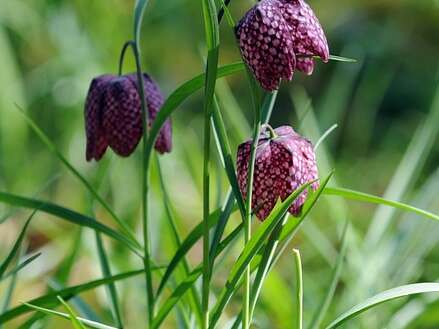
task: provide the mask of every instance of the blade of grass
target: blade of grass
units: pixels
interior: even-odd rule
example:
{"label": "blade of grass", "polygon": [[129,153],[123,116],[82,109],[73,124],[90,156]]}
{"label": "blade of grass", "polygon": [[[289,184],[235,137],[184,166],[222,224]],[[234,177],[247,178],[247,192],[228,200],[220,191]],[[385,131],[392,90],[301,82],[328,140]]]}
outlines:
{"label": "blade of grass", "polygon": [[[203,231],[203,223],[199,223],[188,235],[183,241],[180,248],[176,252],[174,256],[170,262],[164,274],[157,290],[157,298],[161,293],[171,275],[179,263],[190,249],[194,246],[197,241],[202,237]],[[213,227],[218,221],[221,215],[221,210],[215,210],[209,217],[209,227]]]}
{"label": "blade of grass", "polygon": [[[432,102],[431,110],[423,123],[419,125],[393,177],[384,194],[384,198],[389,199],[400,200],[417,180],[430,152],[435,144],[439,131],[439,125],[436,124],[439,122],[439,86]],[[376,245],[386,230],[394,213],[394,210],[382,207],[378,207],[366,236],[365,243],[366,248]]]}
{"label": "blade of grass", "polygon": [[349,320],[355,317],[361,313],[369,309],[386,302],[399,298],[412,295],[423,293],[435,292],[439,292],[439,283],[415,283],[417,284],[412,284],[401,286],[387,290],[367,299],[363,302],[353,307],[341,315],[337,318],[330,324],[325,328],[328,329],[336,328]]}
{"label": "blade of grass", "polygon": [[128,225],[118,217],[112,209],[108,204],[97,192],[94,188],[78,170],[66,159],[51,140],[27,114],[24,110],[17,105],[17,107],[29,125],[38,137],[46,146],[66,167],[87,189],[93,196],[104,208],[110,215],[113,220],[119,225],[122,231],[126,236],[132,243],[134,245],[139,248],[141,247],[136,239],[134,234]]}
{"label": "blade of grass", "polygon": [[407,204],[372,195],[365,193],[343,188],[338,188],[328,187],[323,193],[327,195],[331,195],[340,196],[349,199],[388,206],[405,211],[415,213],[426,218],[434,220],[439,221],[439,215],[434,214]]}
{"label": "blade of grass", "polygon": [[135,6],[134,9],[134,32],[135,40],[136,44],[140,45],[140,43],[141,27],[145,10],[149,2],[149,0],[136,0]]}
{"label": "blade of grass", "polygon": [[20,271],[22,269],[28,265],[33,261],[40,256],[41,256],[41,253],[38,253],[34,255],[26,259],[26,260],[19,264],[14,268],[5,274],[4,275],[4,276],[0,278],[0,282],[1,281],[9,277],[14,275]]}
{"label": "blade of grass", "polygon": [[[59,290],[53,291],[32,300],[28,303],[41,307],[51,307],[59,304],[56,296],[60,296],[66,300],[67,300],[79,294],[105,285],[111,282],[115,282],[143,274],[144,269],[131,271],[115,275],[111,277],[96,280]],[[29,312],[29,309],[23,305],[15,307],[0,315],[0,323],[6,323],[23,314]],[[153,270],[157,270],[160,268],[156,268]]]}
{"label": "blade of grass", "polygon": [[[114,282],[109,282],[107,285],[107,290],[109,294],[111,302],[111,309],[114,321],[116,322],[117,327],[122,328],[123,324],[119,306],[117,290]],[[110,265],[104,248],[102,239],[99,233],[95,231],[95,236],[97,247],[98,254],[101,267],[104,277],[112,277]]]}
{"label": "blade of grass", "polygon": [[72,324],[75,329],[86,329],[82,323],[78,320],[77,316],[74,311],[67,302],[66,302],[59,296],[57,296],[57,297],[60,302],[65,308],[66,309],[69,316],[69,318]]}
{"label": "blade of grass", "polygon": [[310,329],[317,329],[321,327],[322,322],[333,299],[337,285],[339,281],[341,274],[342,267],[346,253],[347,249],[347,240],[349,225],[349,220],[346,220],[344,228],[341,239],[341,246],[340,251],[338,256],[332,273],[331,278],[330,284],[328,289],[326,289],[326,293],[324,298],[317,309],[315,313],[309,326]]}
{"label": "blade of grass", "polygon": [[37,211],[36,208],[28,218],[19,235],[15,243],[9,253],[5,259],[0,265],[0,279],[2,279],[5,272],[11,262],[17,254],[24,239],[27,228],[35,214],[36,214]]}
{"label": "blade of grass", "polygon": [[302,329],[303,323],[303,288],[302,267],[302,263],[300,254],[299,250],[295,249],[293,251],[295,263],[296,290],[295,298],[297,310],[296,311],[296,329]]}
{"label": "blade of grass", "polygon": [[[172,93],[168,97],[156,117],[149,132],[149,137],[146,149],[147,149],[146,155],[149,163],[155,141],[161,128],[170,115],[176,110],[181,103],[191,95],[203,87],[205,83],[205,79],[206,73],[197,76],[187,81],[180,86]],[[245,67],[242,61],[217,68],[217,79],[223,77],[239,72],[243,71]]]}
{"label": "blade of grass", "polygon": [[[157,318],[153,322],[154,326],[159,327],[169,312],[173,307],[183,296],[191,286],[191,282],[195,282],[199,277],[202,273],[202,264],[201,264],[193,270],[174,290],[172,294],[159,310]],[[234,240],[242,230],[243,226],[241,223],[235,230],[230,233],[219,245],[215,257],[217,257]]]}
{"label": "blade of grass", "polygon": [[137,246],[133,244],[132,240],[131,240],[103,224],[90,217],[83,215],[72,210],[55,204],[35,199],[27,198],[4,192],[0,192],[0,202],[24,208],[38,209],[38,210],[55,216],[59,218],[84,227],[88,227],[96,231],[98,231],[116,240],[124,245],[136,254],[138,255]]}
{"label": "blade of grass", "polygon": [[[30,303],[23,303],[23,305],[33,310],[43,313],[47,315],[52,315],[60,317],[66,319],[71,320],[72,316],[71,315],[60,312],[55,311],[50,309],[34,305]],[[98,329],[119,329],[117,328],[106,325],[93,321],[77,317],[76,319],[82,324],[86,325],[88,327]]]}
{"label": "blade of grass", "polygon": [[246,245],[236,262],[234,264],[228,276],[226,283],[214,308],[211,319],[210,328],[214,328],[226,305],[235,291],[236,286],[242,275],[245,271],[248,265],[261,247],[266,239],[277,225],[283,218],[289,207],[298,195],[304,191],[311,183],[307,183],[292,193],[286,200],[276,207],[262,224],[255,234]]}
{"label": "blade of grass", "polygon": [[208,51],[207,56],[206,71],[206,76],[204,90],[204,141],[203,182],[203,265],[202,288],[202,307],[203,319],[202,328],[205,329],[209,326],[209,295],[211,271],[209,255],[210,241],[209,221],[210,209],[210,172],[211,120],[213,109],[215,87],[218,67],[219,53],[219,27],[217,19],[217,12],[216,5],[214,0],[202,0],[202,7],[206,42]]}
{"label": "blade of grass", "polygon": [[[268,273],[283,253],[291,240],[317,201],[326,187],[333,174],[331,173],[322,183],[318,190],[309,194],[307,200],[304,205],[301,216],[296,220],[287,221],[281,225],[278,225],[272,233],[265,247],[263,247],[264,252],[262,258],[256,258],[252,266],[252,271],[258,270],[252,287],[251,306],[251,314],[253,314],[264,281]],[[288,240],[287,241],[277,255],[274,257],[278,243],[284,240]],[[242,312],[236,319],[232,329],[238,329],[241,319]]]}
{"label": "blade of grass", "polygon": [[[171,199],[170,199],[165,185],[161,167],[159,159],[156,156],[156,163],[158,171],[159,181],[160,185],[163,195],[163,200],[165,208],[166,216],[168,220],[172,233],[173,238],[175,246],[177,250],[181,247],[180,233],[179,233],[173,213]],[[197,291],[194,285],[191,288],[191,305],[198,321],[200,326],[202,321],[201,306],[200,301],[198,297]],[[182,257],[182,263],[184,271],[184,275],[187,276],[190,271],[190,267],[188,262],[185,256]]]}

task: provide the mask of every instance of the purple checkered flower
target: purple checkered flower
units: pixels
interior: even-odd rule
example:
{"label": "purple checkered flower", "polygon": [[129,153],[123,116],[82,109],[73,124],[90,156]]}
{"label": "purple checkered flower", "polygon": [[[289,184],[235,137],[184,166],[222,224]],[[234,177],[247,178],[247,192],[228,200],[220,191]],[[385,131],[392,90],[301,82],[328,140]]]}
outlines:
{"label": "purple checkered flower", "polygon": [[308,75],[312,74],[314,67],[313,56],[318,56],[326,63],[329,59],[329,51],[327,41],[320,23],[312,10],[304,0],[262,0],[246,13],[239,23],[236,29],[236,35],[239,41],[240,49],[244,60],[251,69],[263,88],[269,91],[279,89],[280,79],[291,80],[295,69],[302,71]]}
{"label": "purple checkered flower", "polygon": [[[86,156],[87,161],[100,160],[109,146],[118,154],[125,157],[130,155],[135,149],[143,135],[143,130],[141,108],[141,102],[137,87],[137,74],[130,74],[125,76],[103,75],[93,79],[89,89],[85,107],[85,124],[87,141]],[[156,117],[164,101],[163,97],[158,86],[147,74],[143,74],[145,96],[148,110],[149,126]],[[161,129],[154,148],[160,153],[170,152],[172,147],[172,132],[171,123],[169,118]]]}
{"label": "purple checkered flower", "polygon": [[[274,136],[270,131],[266,129],[261,132],[256,153],[253,188],[252,193],[252,209],[260,220],[264,220],[271,212],[279,198],[283,201],[297,189],[304,184],[318,179],[318,173],[314,151],[311,142],[298,134],[289,126],[282,126],[274,129]],[[244,199],[246,199],[248,168],[252,141],[250,140],[241,144],[238,149],[237,158],[237,172],[239,187]],[[299,214],[307,197],[307,192],[305,189],[297,198],[289,209],[290,213],[296,216]],[[315,190],[319,187],[319,182],[315,182],[310,186]]]}

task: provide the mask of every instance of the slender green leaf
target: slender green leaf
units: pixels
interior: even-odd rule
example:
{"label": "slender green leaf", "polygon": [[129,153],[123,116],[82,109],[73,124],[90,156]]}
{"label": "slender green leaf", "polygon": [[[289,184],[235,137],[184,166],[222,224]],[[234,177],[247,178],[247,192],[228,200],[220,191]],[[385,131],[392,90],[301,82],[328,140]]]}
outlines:
{"label": "slender green leaf", "polygon": [[439,283],[415,283],[417,284],[412,284],[401,286],[387,290],[376,295],[353,307],[341,315],[329,325],[325,328],[328,329],[336,328],[338,327],[347,321],[355,317],[361,313],[369,309],[381,304],[401,297],[413,295],[423,293],[435,292],[439,292]]}
{"label": "slender green leaf", "polygon": [[[159,316],[154,322],[154,326],[159,326],[166,317],[169,312],[172,308],[183,296],[186,292],[191,286],[190,282],[195,282],[199,277],[202,273],[201,269],[202,263],[197,268],[190,273],[188,275],[174,290],[170,297],[163,305],[158,312]],[[237,236],[242,230],[243,227],[242,223],[234,229],[219,245],[215,257],[219,255]]]}
{"label": "slender green leaf", "polygon": [[161,324],[167,315],[173,307],[181,298],[187,291],[187,290],[191,288],[202,273],[202,269],[199,267],[193,271],[187,276],[183,282],[178,285],[178,286],[160,309],[153,321],[152,325],[152,329],[159,328]]}
{"label": "slender green leaf", "polygon": [[[122,319],[120,311],[117,290],[114,282],[108,282],[107,287],[111,301],[111,308],[114,319],[118,327],[122,327]],[[98,254],[102,270],[104,277],[111,277],[111,270],[106,251],[105,251],[102,239],[99,233],[95,231],[95,237],[97,246]]]}
{"label": "slender green leaf", "polygon": [[41,253],[38,253],[30,257],[18,265],[10,271],[6,273],[3,277],[0,278],[0,282],[1,281],[17,273],[41,255]]}
{"label": "slender green leaf", "polygon": [[326,291],[325,296],[321,303],[316,310],[315,314],[312,319],[309,329],[316,329],[320,328],[321,323],[325,316],[333,298],[335,293],[335,290],[339,281],[341,274],[342,267],[346,253],[348,244],[347,240],[349,225],[349,221],[350,220],[346,219],[345,224],[342,235],[341,242],[341,248],[334,267],[331,277],[331,281],[329,287]]}
{"label": "slender green leaf", "polygon": [[213,106],[214,110],[213,113],[212,120],[216,134],[218,138],[219,149],[225,170],[234,195],[239,207],[242,217],[246,216],[245,215],[245,206],[239,187],[234,164],[229,140],[227,134],[226,129],[219,106],[215,97],[214,99]]}
{"label": "slender green leaf", "polygon": [[330,55],[329,58],[329,60],[335,61],[346,62],[354,63],[358,61],[355,59],[339,56],[334,55]]}
{"label": "slender green leaf", "polygon": [[59,296],[57,296],[57,297],[60,302],[65,308],[67,311],[69,315],[69,318],[72,324],[75,329],[86,329],[82,323],[78,320],[77,316],[74,311],[67,302],[66,302]]}
{"label": "slender green leaf", "polygon": [[111,217],[120,227],[123,232],[131,242],[134,245],[138,248],[141,247],[128,225],[118,217],[112,209],[108,204],[98,193],[95,189],[79,171],[73,167],[73,166],[62,154],[51,140],[27,114],[26,112],[17,105],[17,107],[23,115],[29,125],[33,130],[38,137],[47,147],[67,168],[87,189],[93,196],[104,208],[111,216]]}
{"label": "slender green leaf", "polygon": [[293,251],[294,255],[295,265],[296,287],[296,292],[295,297],[297,310],[296,311],[296,329],[302,329],[303,325],[303,286],[302,267],[302,263],[300,254],[299,250],[295,249]]}
{"label": "slender green leaf", "polygon": [[[166,100],[156,117],[150,129],[146,149],[146,156],[149,160],[151,156],[155,141],[161,128],[170,115],[176,110],[181,103],[191,95],[203,87],[205,82],[205,74],[201,74],[186,82],[176,89]],[[239,72],[244,70],[245,66],[242,62],[232,63],[218,68],[217,75],[217,79],[223,77]]]}
{"label": "slender green leaf", "polygon": [[[71,315],[60,312],[55,311],[50,309],[34,305],[30,303],[24,303],[22,304],[33,310],[43,313],[47,315],[52,315],[60,317],[66,319],[72,319]],[[101,329],[119,329],[114,327],[113,327],[99,323],[98,322],[85,319],[79,317],[75,318],[81,323],[85,325],[90,328]]]}
{"label": "slender green leaf", "polygon": [[[47,294],[29,301],[30,304],[41,307],[52,307],[58,305],[59,303],[57,296],[61,296],[63,299],[67,300],[79,294],[107,284],[110,282],[114,282],[124,280],[144,273],[144,269],[126,272],[109,277],[93,281],[59,290],[53,291]],[[5,323],[25,313],[29,312],[29,310],[24,304],[11,309],[8,311],[0,315],[0,323]],[[160,268],[155,268],[156,270]]]}
{"label": "slender green leaf", "polygon": [[[174,217],[171,200],[168,194],[164,180],[159,159],[156,156],[156,161],[158,172],[160,186],[163,194],[163,199],[165,210],[169,224],[176,249],[178,250],[181,246],[180,234],[177,227],[176,221]],[[194,284],[191,288],[191,294],[189,302],[191,306],[192,310],[195,314],[200,326],[202,321],[201,306],[197,290]],[[183,257],[182,259],[184,274],[186,277],[190,271],[190,267],[186,257]],[[184,310],[181,310],[183,316],[184,314]]]}
{"label": "slender green leaf", "polygon": [[25,235],[27,228],[35,214],[36,214],[37,210],[34,210],[27,220],[20,233],[14,245],[6,258],[0,265],[0,279],[2,278],[7,268],[18,252]]}
{"label": "slender green leaf", "polygon": [[24,208],[37,209],[44,212],[78,225],[91,228],[96,231],[98,231],[118,241],[141,257],[132,241],[114,230],[90,217],[81,214],[67,208],[65,208],[55,204],[35,199],[27,198],[4,192],[0,192],[0,202]]}
{"label": "slender green leaf", "polygon": [[[170,276],[175,269],[179,263],[190,249],[201,237],[203,233],[203,223],[199,223],[188,235],[182,243],[180,247],[176,252],[174,256],[170,262],[162,278],[157,291],[157,296],[159,296],[163,290]],[[212,213],[209,217],[209,227],[213,227],[218,221],[221,213],[221,210],[218,209]]]}
{"label": "slender green leaf", "polygon": [[[321,185],[317,191],[309,193],[307,200],[304,205],[300,218],[279,223],[277,227],[273,231],[265,247],[263,247],[264,252],[262,258],[255,257],[254,261],[252,264],[252,271],[258,270],[253,285],[251,299],[252,303],[251,308],[251,313],[253,313],[261,290],[263,282],[267,274],[283,253],[291,240],[317,201],[326,187],[333,174],[331,172],[326,179],[322,181]],[[287,240],[282,248],[274,258],[275,251],[279,242],[284,240]],[[237,317],[232,328],[234,329],[238,328],[241,318],[241,313]]]}
{"label": "slender green leaf", "polygon": [[135,6],[134,9],[134,35],[135,41],[139,46],[140,42],[140,37],[141,27],[145,10],[149,2],[149,0],[136,0]]}
{"label": "slender green leaf", "polygon": [[329,195],[334,195],[343,197],[349,199],[371,203],[389,206],[395,208],[405,211],[412,212],[427,218],[434,220],[439,221],[439,215],[434,214],[429,212],[404,203],[399,202],[390,200],[380,197],[361,192],[343,188],[329,187],[325,189],[324,194]]}
{"label": "slender green leaf", "polygon": [[246,245],[244,249],[232,268],[229,274],[225,285],[213,310],[210,324],[210,328],[214,328],[225,307],[235,290],[236,285],[244,272],[247,266],[251,261],[261,247],[262,247],[265,240],[281,220],[296,197],[306,189],[312,183],[308,183],[303,185],[295,191],[283,202],[275,208]]}

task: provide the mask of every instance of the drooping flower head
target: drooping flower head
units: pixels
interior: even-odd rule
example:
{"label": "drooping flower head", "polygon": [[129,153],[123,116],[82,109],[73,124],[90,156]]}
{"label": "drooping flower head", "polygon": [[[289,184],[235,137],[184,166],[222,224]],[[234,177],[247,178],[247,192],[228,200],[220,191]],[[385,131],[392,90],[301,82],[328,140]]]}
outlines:
{"label": "drooping flower head", "polygon": [[[318,173],[314,151],[311,142],[298,134],[289,126],[282,126],[274,129],[275,136],[272,136],[267,130],[263,130],[260,136],[256,153],[254,176],[254,181],[252,191],[252,209],[260,220],[264,220],[271,212],[279,198],[283,201],[298,188],[304,184],[318,179]],[[248,168],[252,141],[250,140],[241,144],[238,149],[237,156],[237,172],[239,187],[244,199],[246,199]],[[308,193],[305,189],[297,198],[289,209],[289,212],[294,215],[298,215],[306,199]],[[315,182],[310,186],[315,190],[319,187],[319,182]]]}
{"label": "drooping flower head", "polygon": [[[94,78],[90,86],[85,106],[85,122],[87,142],[86,151],[86,161],[100,160],[109,146],[118,154],[125,157],[130,155],[135,149],[143,135],[141,101],[137,87],[137,74],[131,74],[122,76],[104,75]],[[143,74],[144,90],[148,110],[149,126],[156,117],[164,101],[163,97],[158,86],[147,74]],[[160,153],[170,152],[172,147],[172,132],[171,123],[169,118],[161,129],[154,148]]]}
{"label": "drooping flower head", "polygon": [[312,10],[304,0],[262,0],[246,13],[237,26],[236,33],[244,60],[251,69],[263,88],[269,91],[279,89],[280,79],[291,80],[295,69],[299,70],[309,75],[313,73],[314,65],[313,56],[318,56],[326,63],[329,58],[329,51],[327,41],[320,23]]}

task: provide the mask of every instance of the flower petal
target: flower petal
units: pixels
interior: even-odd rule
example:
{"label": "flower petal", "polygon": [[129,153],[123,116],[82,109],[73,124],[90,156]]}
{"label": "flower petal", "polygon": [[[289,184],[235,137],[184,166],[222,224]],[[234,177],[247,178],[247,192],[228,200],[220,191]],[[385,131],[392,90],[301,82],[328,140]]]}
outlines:
{"label": "flower petal", "polygon": [[93,158],[97,161],[101,159],[105,152],[108,146],[107,140],[106,140],[102,126],[102,110],[103,112],[102,102],[104,91],[109,81],[115,78],[113,75],[103,75],[93,79],[90,85],[86,101],[84,114],[86,134],[86,160],[90,162]]}
{"label": "flower petal", "polygon": [[292,79],[293,72],[295,65],[295,55],[292,47],[293,40],[290,34],[289,29],[284,19],[281,14],[280,8],[281,4],[278,0],[264,0],[256,5],[242,18],[237,27],[236,32],[243,58],[253,72],[263,88],[269,91],[275,90],[279,88],[281,78],[288,80]]}
{"label": "flower petal", "polygon": [[[148,74],[143,73],[145,97],[147,102],[149,123],[148,124],[150,128],[155,119],[164,102],[164,98],[157,84]],[[167,153],[171,152],[172,148],[172,127],[171,120],[167,119],[163,125],[156,140],[155,144],[155,148],[160,154]],[[137,74],[133,72],[133,74],[126,75],[137,89]]]}
{"label": "flower petal", "polygon": [[[297,56],[303,55],[310,56],[319,56],[326,63],[329,59],[329,50],[327,40],[319,21],[311,8],[304,0],[279,0],[283,3],[282,10],[283,15],[288,25],[294,41],[294,51]],[[307,63],[301,63],[297,66],[306,73],[309,72],[311,66],[309,62]]]}
{"label": "flower petal", "polygon": [[142,124],[140,100],[137,90],[130,80],[125,77],[120,77],[110,82],[104,94],[104,104],[106,110],[103,116],[103,124],[109,145],[116,153],[122,156],[128,156],[134,151],[142,136]]}

